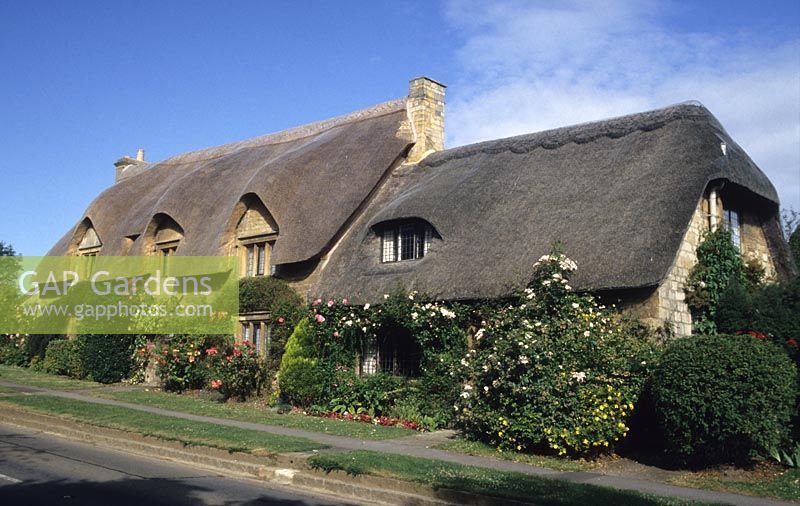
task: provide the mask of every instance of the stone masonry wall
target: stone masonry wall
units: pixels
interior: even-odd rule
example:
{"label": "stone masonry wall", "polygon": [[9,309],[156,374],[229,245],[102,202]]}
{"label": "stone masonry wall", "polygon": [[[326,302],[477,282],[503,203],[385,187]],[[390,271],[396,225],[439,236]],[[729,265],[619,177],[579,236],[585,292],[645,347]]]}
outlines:
{"label": "stone masonry wall", "polygon": [[764,269],[765,273],[765,281],[774,283],[777,279],[777,273],[772,258],[763,230],[763,226],[759,217],[755,213],[742,212],[741,236],[742,252],[744,261],[747,262],[753,260],[757,261]]}
{"label": "stone masonry wall", "polygon": [[698,204],[682,241],[675,260],[666,277],[653,296],[656,297],[655,306],[655,317],[658,321],[671,325],[676,335],[682,336],[691,334],[692,328],[692,320],[690,311],[685,299],[685,285],[691,270],[697,260],[696,249],[704,232],[708,229],[708,221],[706,217],[708,212],[708,201],[704,197]]}

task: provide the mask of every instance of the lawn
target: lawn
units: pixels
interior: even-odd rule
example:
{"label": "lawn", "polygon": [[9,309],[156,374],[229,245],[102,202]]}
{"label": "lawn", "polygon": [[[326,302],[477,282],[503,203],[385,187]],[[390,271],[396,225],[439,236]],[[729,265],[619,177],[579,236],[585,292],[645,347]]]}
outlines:
{"label": "lawn", "polygon": [[675,485],[764,497],[770,497],[788,501],[800,502],[800,468],[788,468],[772,462],[764,462],[756,465],[751,469],[720,468],[688,473],[672,481]]}
{"label": "lawn", "polygon": [[384,454],[366,451],[355,451],[344,453],[313,455],[308,462],[314,468],[326,471],[342,471],[352,475],[364,474],[382,477],[388,477],[425,484],[437,489],[448,489],[509,499],[533,501],[542,506],[596,505],[601,506],[686,505],[700,503],[628,491],[622,491],[609,488],[526,475],[520,473],[493,470],[421,458],[394,455],[388,460]]}
{"label": "lawn", "polygon": [[562,471],[584,471],[596,468],[595,464],[589,461],[550,456],[521,453],[510,451],[499,451],[490,445],[481,442],[468,440],[459,438],[455,440],[437,445],[435,448],[454,452],[483,457],[491,457]]}
{"label": "lawn", "polygon": [[239,403],[231,402],[223,403],[188,395],[181,395],[157,391],[131,390],[133,391],[104,392],[102,396],[125,402],[156,407],[186,413],[285,427],[360,439],[381,440],[402,437],[416,434],[416,432],[402,427],[388,427],[359,422],[331,419],[292,413],[280,414],[268,408],[248,403]]}
{"label": "lawn", "polygon": [[60,390],[75,390],[97,388],[105,386],[102,384],[90,381],[73,379],[62,376],[51,375],[41,372],[34,371],[30,369],[12,366],[0,365],[0,382],[4,382],[15,383],[33,387],[46,388]]}
{"label": "lawn", "polygon": [[130,409],[43,395],[19,395],[0,397],[0,403],[12,403],[23,408],[55,415],[63,418],[96,426],[123,430],[191,445],[206,446],[231,451],[250,452],[254,450],[265,450],[271,453],[308,451],[326,447],[302,438],[277,435],[259,431],[243,429],[158,415]]}

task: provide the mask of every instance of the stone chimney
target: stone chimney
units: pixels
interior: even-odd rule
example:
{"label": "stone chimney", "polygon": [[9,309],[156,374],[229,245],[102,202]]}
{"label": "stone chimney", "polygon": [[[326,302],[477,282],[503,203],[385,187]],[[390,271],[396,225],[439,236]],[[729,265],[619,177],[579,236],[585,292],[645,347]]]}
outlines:
{"label": "stone chimney", "polygon": [[415,133],[415,143],[408,155],[407,162],[416,163],[432,152],[444,150],[444,122],[445,90],[446,86],[427,77],[420,77],[411,80],[407,106],[408,113]]}
{"label": "stone chimney", "polygon": [[115,183],[128,176],[124,173],[127,168],[131,166],[145,164],[144,157],[144,149],[140,148],[137,151],[137,155],[136,159],[132,158],[128,155],[126,155],[117,160],[114,164],[116,171]]}

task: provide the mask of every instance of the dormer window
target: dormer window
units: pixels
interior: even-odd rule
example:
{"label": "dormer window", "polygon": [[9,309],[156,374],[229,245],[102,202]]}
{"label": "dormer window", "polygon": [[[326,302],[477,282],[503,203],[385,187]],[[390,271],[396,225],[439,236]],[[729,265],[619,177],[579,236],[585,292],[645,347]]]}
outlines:
{"label": "dormer window", "polygon": [[[174,220],[169,216],[163,213],[157,213],[145,231],[143,246],[143,251],[144,255],[162,256],[166,257],[176,255],[179,247],[184,238],[184,232],[182,227]],[[130,246],[136,241],[136,235],[125,238]]]}
{"label": "dormer window", "polygon": [[246,277],[271,275],[273,271],[270,260],[270,254],[278,236],[278,227],[268,210],[258,198],[253,195],[249,195],[244,198],[242,203],[246,206],[236,225],[236,237],[241,259],[241,276]]}
{"label": "dormer window", "polygon": [[78,256],[97,256],[101,248],[102,244],[96,232],[93,227],[89,226],[77,247]]}
{"label": "dormer window", "polygon": [[416,220],[388,224],[381,229],[381,259],[382,263],[421,259],[426,255],[434,237],[434,231],[430,224],[420,220]]}
{"label": "dormer window", "polygon": [[166,215],[162,215],[159,220],[158,227],[155,234],[154,243],[154,254],[162,256],[175,256],[180,243],[183,238],[183,229],[176,222]]}

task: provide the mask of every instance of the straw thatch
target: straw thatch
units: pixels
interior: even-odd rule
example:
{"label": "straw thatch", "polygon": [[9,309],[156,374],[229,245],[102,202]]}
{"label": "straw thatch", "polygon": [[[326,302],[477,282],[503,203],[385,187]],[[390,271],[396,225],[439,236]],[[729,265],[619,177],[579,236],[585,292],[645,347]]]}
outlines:
{"label": "straw thatch", "polygon": [[[534,262],[559,240],[580,268],[572,282],[577,289],[600,290],[655,286],[663,280],[673,262],[692,215],[709,182],[718,179],[749,189],[758,212],[772,221],[766,229],[774,236],[778,198],[771,183],[705,108],[698,103],[686,103],[659,110],[528,135],[480,143],[433,154],[419,164],[396,172],[332,255],[312,295],[346,297],[355,302],[375,302],[398,287],[417,290],[440,299],[467,299],[502,296],[527,282]],[[392,220],[419,218],[430,223],[439,234],[424,259],[382,264],[376,225]],[[720,146],[726,142],[726,156]],[[782,242],[772,237],[771,244]]]}
{"label": "straw thatch", "polygon": [[102,242],[101,255],[146,254],[146,231],[151,231],[154,216],[166,215],[179,225],[185,234],[176,253],[180,255],[227,255],[225,235],[237,205],[244,196],[254,194],[260,198],[278,225],[279,235],[272,254],[273,264],[301,262],[318,257],[395,162],[404,156],[413,140],[407,119],[404,98],[341,117],[246,141],[180,155],[157,163],[132,165],[125,169],[119,182],[105,191],[92,203],[76,225],[50,250],[49,255],[69,254],[90,223]]}

